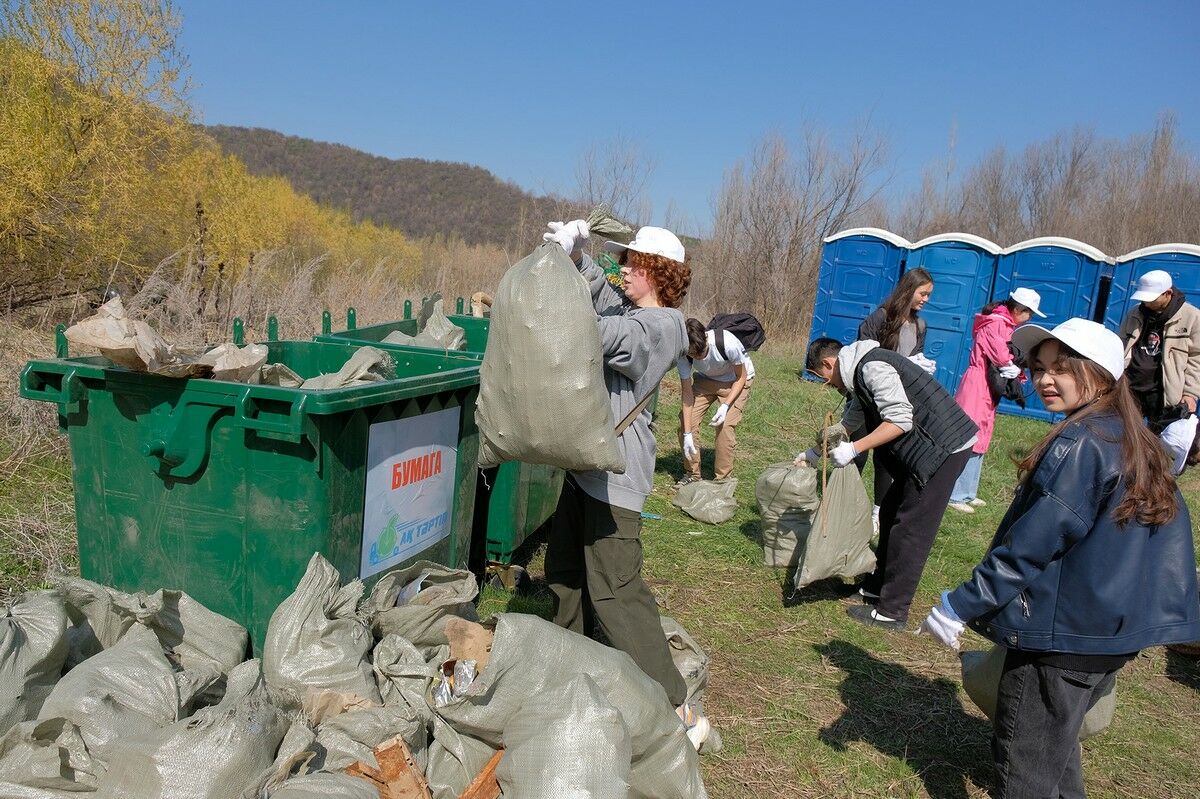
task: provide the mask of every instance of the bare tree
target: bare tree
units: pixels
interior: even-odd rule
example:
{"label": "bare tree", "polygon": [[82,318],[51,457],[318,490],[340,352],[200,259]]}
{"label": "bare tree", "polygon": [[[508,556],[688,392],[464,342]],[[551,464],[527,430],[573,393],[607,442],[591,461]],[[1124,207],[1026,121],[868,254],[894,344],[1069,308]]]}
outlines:
{"label": "bare tree", "polygon": [[655,167],[654,160],[632,139],[622,134],[607,141],[592,145],[581,156],[576,167],[577,201],[588,208],[606,202],[618,217],[636,225],[646,224],[652,215],[652,205],[647,193],[647,185]]}

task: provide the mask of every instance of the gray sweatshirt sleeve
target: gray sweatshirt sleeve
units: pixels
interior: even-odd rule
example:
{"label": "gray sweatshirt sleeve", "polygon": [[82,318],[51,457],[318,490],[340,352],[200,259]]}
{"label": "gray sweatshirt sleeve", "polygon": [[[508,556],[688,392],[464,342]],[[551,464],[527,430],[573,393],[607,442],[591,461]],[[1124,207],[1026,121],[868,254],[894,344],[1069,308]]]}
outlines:
{"label": "gray sweatshirt sleeve", "polygon": [[[625,376],[636,383],[645,374],[656,338],[640,319],[635,316],[622,315],[600,316],[598,321],[603,357],[607,367]],[[677,357],[679,353],[671,353],[671,357]]]}
{"label": "gray sweatshirt sleeve", "polygon": [[593,304],[597,314],[602,316],[615,313],[621,313],[626,307],[625,296],[610,283],[603,269],[587,254],[583,254],[580,261],[577,265],[580,273],[588,283],[593,300]]}
{"label": "gray sweatshirt sleeve", "polygon": [[[905,433],[913,428],[913,407],[906,394],[897,371],[889,364],[879,361],[872,361],[863,366],[862,374],[866,389],[873,399],[882,420],[896,425]],[[847,426],[847,430],[853,432],[854,428]],[[848,402],[847,415],[850,410]]]}

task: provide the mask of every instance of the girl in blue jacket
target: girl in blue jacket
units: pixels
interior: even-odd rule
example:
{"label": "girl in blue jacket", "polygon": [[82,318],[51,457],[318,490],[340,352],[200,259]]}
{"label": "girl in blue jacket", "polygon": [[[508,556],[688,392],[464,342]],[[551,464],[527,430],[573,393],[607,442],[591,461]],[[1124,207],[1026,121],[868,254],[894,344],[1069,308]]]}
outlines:
{"label": "girl in blue jacket", "polygon": [[1124,353],[1119,337],[1096,322],[1073,318],[1050,330],[1030,324],[1014,332],[1013,343],[1028,355],[1035,387],[1047,409],[1067,415],[1019,465],[1023,478],[988,552],[966,583],[944,594],[921,628],[957,650],[965,625],[1008,649],[999,689],[992,744],[1000,797],[1085,797],[1078,736],[1086,711],[1111,687],[1117,671],[1143,648],[1200,638],[1200,615],[1190,518],[1163,447],[1142,421],[1140,409],[1123,377]]}

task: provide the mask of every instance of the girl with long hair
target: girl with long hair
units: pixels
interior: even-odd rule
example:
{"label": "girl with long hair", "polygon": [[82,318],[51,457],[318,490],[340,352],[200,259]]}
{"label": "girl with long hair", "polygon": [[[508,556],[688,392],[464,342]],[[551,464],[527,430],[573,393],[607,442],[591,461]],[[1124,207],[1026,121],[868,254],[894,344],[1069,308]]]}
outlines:
{"label": "girl with long hair", "polygon": [[[927,324],[919,316],[919,312],[929,300],[934,288],[933,276],[926,269],[918,267],[904,273],[883,303],[860,324],[856,340],[875,340],[882,348],[894,351],[918,364],[930,374],[936,372],[936,363],[923,355]],[[873,525],[878,533],[881,502],[893,482],[888,472],[876,457],[874,463],[874,490]],[[866,466],[866,452],[855,461],[860,471]],[[859,439],[866,431],[847,431],[849,438]]]}
{"label": "girl with long hair", "polygon": [[1046,316],[1039,310],[1040,296],[1034,289],[1015,288],[1008,298],[985,305],[975,317],[973,325],[973,340],[967,367],[954,398],[980,430],[971,456],[955,484],[949,507],[964,513],[973,513],[975,508],[986,504],[978,495],[983,457],[990,445],[1000,397],[993,392],[988,375],[989,369],[996,369],[1002,378],[1025,378],[1022,369],[1015,363],[1010,347],[1013,332],[1016,327],[1029,321],[1033,315]]}
{"label": "girl with long hair", "polygon": [[1147,429],[1124,375],[1124,354],[1120,337],[1095,322],[1073,318],[1050,330],[1032,324],[1014,333],[1014,344],[1029,355],[1035,389],[1049,411],[1067,414],[1019,465],[1021,476],[1017,493],[985,557],[967,582],[943,594],[921,628],[956,650],[965,625],[1008,650],[999,685],[992,746],[1000,797],[1085,797],[1078,735],[1088,708],[1111,688],[1117,671],[1145,647],[1200,639],[1200,616],[1190,518],[1161,442]]}

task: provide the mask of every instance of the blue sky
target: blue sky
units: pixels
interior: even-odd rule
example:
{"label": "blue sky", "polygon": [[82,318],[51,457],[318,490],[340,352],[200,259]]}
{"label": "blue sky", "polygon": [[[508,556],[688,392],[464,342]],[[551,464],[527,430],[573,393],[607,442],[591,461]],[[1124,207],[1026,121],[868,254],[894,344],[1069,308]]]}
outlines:
{"label": "blue sky", "polygon": [[890,143],[892,197],[915,189],[927,164],[946,155],[951,128],[956,131],[956,161],[963,166],[1000,143],[1013,150],[1075,126],[1093,127],[1103,137],[1150,131],[1160,112],[1174,111],[1185,144],[1200,150],[1200,2],[845,2],[631,3],[437,2],[357,2],[178,0],[184,19],[182,45],[190,60],[194,107],[206,123],[263,127],[349,146],[387,157],[416,157],[476,163],[530,190],[572,193],[576,164],[584,149],[620,135],[635,141],[656,163],[649,189],[657,222],[673,202],[697,233],[706,230],[723,173],[769,132],[796,138],[807,126],[844,138],[865,120]]}

